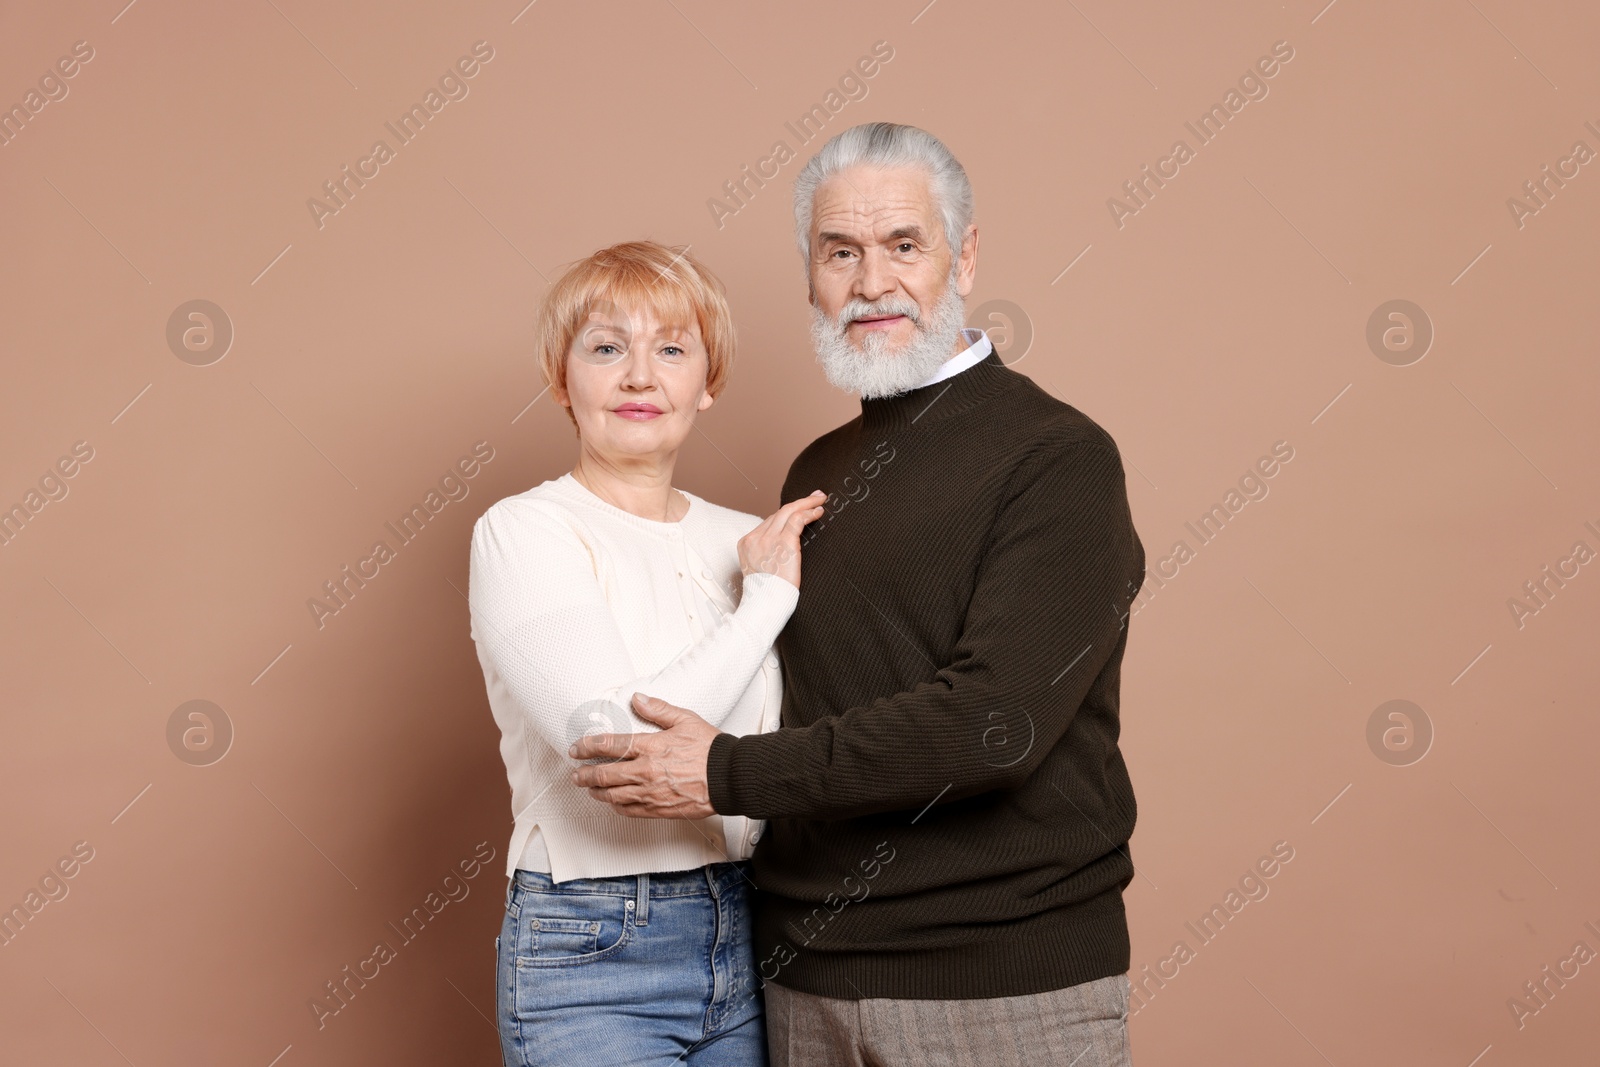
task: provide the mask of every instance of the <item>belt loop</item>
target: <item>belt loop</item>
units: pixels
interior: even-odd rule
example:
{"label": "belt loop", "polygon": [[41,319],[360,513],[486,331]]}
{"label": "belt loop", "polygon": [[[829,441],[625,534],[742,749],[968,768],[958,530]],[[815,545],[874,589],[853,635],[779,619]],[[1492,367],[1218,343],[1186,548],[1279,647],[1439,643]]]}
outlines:
{"label": "belt loop", "polygon": [[637,875],[637,882],[635,920],[637,926],[648,926],[649,890],[649,874],[642,872]]}

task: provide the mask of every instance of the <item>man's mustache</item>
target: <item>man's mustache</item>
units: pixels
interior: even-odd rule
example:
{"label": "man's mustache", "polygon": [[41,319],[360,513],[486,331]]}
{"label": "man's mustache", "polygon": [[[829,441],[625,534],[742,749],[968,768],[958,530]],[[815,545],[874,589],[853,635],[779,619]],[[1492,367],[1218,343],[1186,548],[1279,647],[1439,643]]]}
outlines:
{"label": "man's mustache", "polygon": [[857,320],[895,315],[902,315],[910,319],[914,325],[920,328],[920,308],[912,301],[895,301],[877,304],[860,301],[853,302],[842,309],[835,323],[841,333],[851,324]]}

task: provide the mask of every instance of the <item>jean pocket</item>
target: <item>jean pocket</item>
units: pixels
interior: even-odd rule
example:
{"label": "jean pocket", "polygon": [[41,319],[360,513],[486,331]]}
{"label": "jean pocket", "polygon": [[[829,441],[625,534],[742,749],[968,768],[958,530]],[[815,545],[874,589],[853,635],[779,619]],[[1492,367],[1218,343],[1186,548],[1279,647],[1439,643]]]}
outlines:
{"label": "jean pocket", "polygon": [[598,951],[601,922],[593,920],[582,920],[535,916],[531,918],[530,924],[532,932],[532,957],[537,958],[560,958],[587,955]]}
{"label": "jean pocket", "polygon": [[517,941],[516,964],[523,967],[554,967],[578,965],[604,959],[622,950],[632,939],[634,900],[615,896],[535,892],[527,895],[521,903]]}

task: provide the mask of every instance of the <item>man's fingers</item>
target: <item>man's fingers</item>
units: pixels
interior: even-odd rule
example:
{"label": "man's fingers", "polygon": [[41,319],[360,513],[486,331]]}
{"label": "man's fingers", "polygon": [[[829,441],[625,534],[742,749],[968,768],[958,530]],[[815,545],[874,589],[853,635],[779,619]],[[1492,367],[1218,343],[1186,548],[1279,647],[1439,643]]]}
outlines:
{"label": "man's fingers", "polygon": [[580,760],[595,758],[628,758],[638,754],[638,739],[643,735],[600,733],[581,737],[569,748],[569,757]]}
{"label": "man's fingers", "polygon": [[638,819],[650,818],[657,819],[689,817],[685,814],[680,816],[680,809],[676,807],[669,809],[664,809],[645,803],[626,803],[617,801],[611,803],[614,811],[626,817]]}
{"label": "man's fingers", "polygon": [[620,762],[579,766],[573,773],[572,781],[582,787],[613,787],[627,785],[636,785],[646,780],[637,768],[635,761],[624,761]]}
{"label": "man's fingers", "polygon": [[637,818],[647,814],[648,809],[639,803],[637,796],[618,788],[589,788],[589,792],[592,798],[600,802],[608,804],[619,814],[629,817]]}
{"label": "man's fingers", "polygon": [[636,786],[625,785],[609,787],[589,787],[588,791],[593,799],[616,807],[639,804],[642,798],[639,790]]}
{"label": "man's fingers", "polygon": [[637,714],[642,718],[665,728],[669,728],[691,712],[663,700],[640,693],[635,693],[632,703]]}
{"label": "man's fingers", "polygon": [[650,803],[644,792],[638,786],[626,785],[614,787],[592,787],[587,790],[594,800],[608,804],[619,814],[632,818],[675,818],[678,806],[666,808]]}

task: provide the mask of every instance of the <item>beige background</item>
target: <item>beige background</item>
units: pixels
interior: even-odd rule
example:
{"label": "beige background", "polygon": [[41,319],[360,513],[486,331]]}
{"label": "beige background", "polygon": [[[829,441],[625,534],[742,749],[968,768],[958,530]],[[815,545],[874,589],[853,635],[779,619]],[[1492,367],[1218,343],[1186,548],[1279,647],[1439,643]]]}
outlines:
{"label": "beige background", "polygon": [[[1017,367],[1105,425],[1123,448],[1136,524],[1153,566],[1184,538],[1194,556],[1141,601],[1124,667],[1125,749],[1140,803],[1129,904],[1136,979],[1185,940],[1192,952],[1131,1022],[1137,1063],[1549,1065],[1593,1063],[1600,963],[1588,963],[1520,1026],[1507,1002],[1582,942],[1600,952],[1594,714],[1600,564],[1588,563],[1519,628],[1507,601],[1581,540],[1600,551],[1594,344],[1600,165],[1591,162],[1519,227],[1506,201],[1600,127],[1593,5],[1491,1],[1184,4],[900,2],[759,5],[689,1],[317,5],[304,0],[214,3],[11,4],[0,18],[0,105],[17,102],[83,40],[94,55],[0,152],[4,213],[0,505],[19,503],[79,440],[94,453],[0,553],[5,678],[0,908],[19,906],[78,841],[94,854],[0,951],[0,1042],[6,1064],[495,1064],[492,943],[501,915],[510,806],[464,603],[469,529],[489,503],[570,469],[574,439],[530,360],[532,312],[560,265],[623,238],[686,243],[728,282],[742,340],[732,384],[681,458],[680,484],[721,503],[766,514],[796,450],[856,410],[815,367],[787,197],[798,159],[719,226],[706,202],[781,141],[809,156],[787,128],[881,40],[894,54],[824,129],[881,118],[926,125],[959,154],[975,185],[983,249],[971,308],[995,299],[1016,309],[991,324]],[[494,50],[467,88],[319,229],[306,205],[479,40]],[[345,608],[319,629],[306,605],[481,440],[495,457]],[[308,1005],[482,843],[495,858],[321,1030]],[[1367,346],[1368,317],[1394,298],[1420,305],[1436,333],[1422,360],[1396,367]],[[195,298],[220,305],[236,335],[220,361],[191,366],[168,348],[168,318]],[[1185,530],[1280,440],[1295,454],[1210,545]],[[217,704],[234,734],[222,760],[195,766],[167,738],[175,709],[197,698]],[[1294,55],[1210,145],[1185,130],[1281,40]],[[1187,930],[1279,841],[1295,854],[1209,945]],[[1196,155],[1119,229],[1106,202],[1181,137]],[[1398,698],[1418,705],[1434,736],[1391,754],[1366,733],[1376,708]]]}

